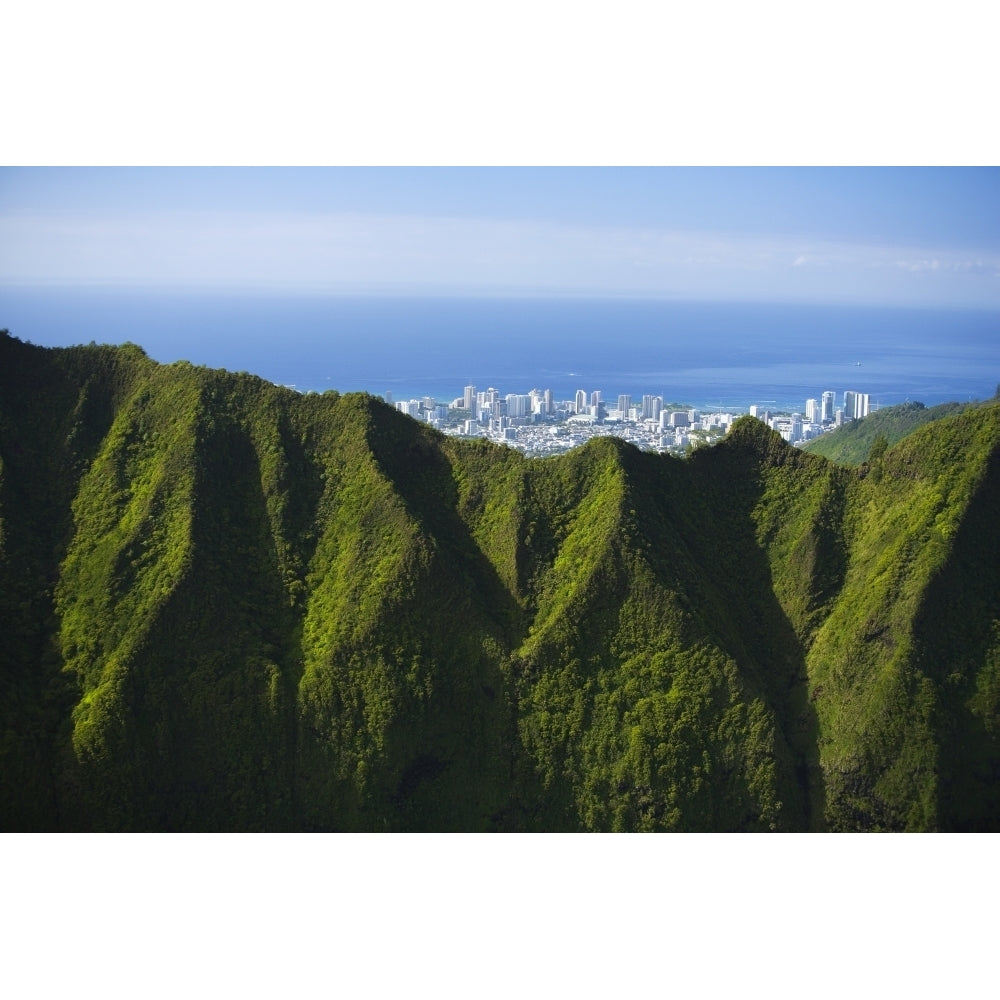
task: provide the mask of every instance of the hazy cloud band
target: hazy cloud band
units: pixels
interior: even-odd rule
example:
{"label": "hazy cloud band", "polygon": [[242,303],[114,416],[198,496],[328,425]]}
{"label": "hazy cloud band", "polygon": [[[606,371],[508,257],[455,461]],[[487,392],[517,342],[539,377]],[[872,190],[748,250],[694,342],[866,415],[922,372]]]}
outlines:
{"label": "hazy cloud band", "polygon": [[447,217],[253,212],[173,212],[98,218],[75,215],[9,215],[0,219],[0,284],[111,285],[331,292],[425,292],[445,294],[626,295],[677,298],[713,298],[1000,307],[1000,259],[996,255],[943,248],[841,243],[816,239]]}

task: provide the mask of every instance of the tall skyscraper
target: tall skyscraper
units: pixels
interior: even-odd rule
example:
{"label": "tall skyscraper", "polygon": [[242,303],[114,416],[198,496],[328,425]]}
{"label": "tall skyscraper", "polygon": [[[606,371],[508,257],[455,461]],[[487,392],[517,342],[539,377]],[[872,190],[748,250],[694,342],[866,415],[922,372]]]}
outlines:
{"label": "tall skyscraper", "polygon": [[824,422],[835,418],[835,393],[832,391],[824,391],[822,395],[822,399],[821,420]]}
{"label": "tall skyscraper", "polygon": [[844,419],[861,419],[869,415],[870,409],[870,395],[866,393],[861,393],[853,391],[845,391],[844,396]]}
{"label": "tall skyscraper", "polygon": [[806,402],[805,410],[806,420],[810,422],[817,423],[821,421],[821,409],[818,400],[814,398],[809,398]]}
{"label": "tall skyscraper", "polygon": [[629,419],[629,411],[631,407],[631,398],[629,394],[623,394],[618,396],[618,408],[620,419],[625,420]]}
{"label": "tall skyscraper", "polygon": [[512,418],[521,418],[530,415],[532,411],[532,398],[530,394],[508,394],[506,397],[507,415]]}
{"label": "tall skyscraper", "polygon": [[576,391],[575,400],[575,412],[579,414],[586,412],[587,404],[587,395],[584,389],[580,389]]}
{"label": "tall skyscraper", "polygon": [[476,387],[473,385],[464,386],[464,409],[471,411],[473,410],[476,403]]}

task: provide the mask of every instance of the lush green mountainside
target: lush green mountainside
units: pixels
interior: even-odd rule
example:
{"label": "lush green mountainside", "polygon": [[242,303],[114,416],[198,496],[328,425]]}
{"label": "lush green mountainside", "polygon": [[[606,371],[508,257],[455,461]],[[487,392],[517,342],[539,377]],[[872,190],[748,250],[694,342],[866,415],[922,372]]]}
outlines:
{"label": "lush green mountainside", "polygon": [[863,419],[849,421],[841,427],[807,443],[803,449],[844,465],[859,465],[870,457],[874,447],[876,454],[884,447],[894,444],[924,424],[959,413],[971,406],[980,404],[945,403],[929,408],[919,402],[909,402],[878,410]]}
{"label": "lush green mountainside", "polygon": [[763,424],[746,417],[721,444],[679,461],[602,438],[557,459],[528,459],[510,449],[444,437],[366,395],[300,395],[244,375],[152,362],[136,347],[43,350],[0,335],[0,800],[4,829],[718,830],[999,828],[1000,819],[1000,556],[995,515],[1000,484],[1000,405],[987,406],[929,424],[855,471],[790,448]]}

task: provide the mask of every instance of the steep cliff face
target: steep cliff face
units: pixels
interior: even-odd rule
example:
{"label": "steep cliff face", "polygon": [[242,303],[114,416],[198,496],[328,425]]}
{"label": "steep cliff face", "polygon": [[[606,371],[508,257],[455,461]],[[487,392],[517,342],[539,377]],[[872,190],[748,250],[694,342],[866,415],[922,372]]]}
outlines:
{"label": "steep cliff face", "polygon": [[6,829],[704,830],[997,828],[1000,763],[1000,582],[997,578],[1000,406],[984,406],[928,425],[856,470],[790,448],[749,417],[720,445],[680,462],[603,438],[558,459],[530,460],[506,448],[445,438],[366,395],[301,396],[251,377],[150,361],[136,346],[43,350],[0,335],[0,726],[0,801]]}

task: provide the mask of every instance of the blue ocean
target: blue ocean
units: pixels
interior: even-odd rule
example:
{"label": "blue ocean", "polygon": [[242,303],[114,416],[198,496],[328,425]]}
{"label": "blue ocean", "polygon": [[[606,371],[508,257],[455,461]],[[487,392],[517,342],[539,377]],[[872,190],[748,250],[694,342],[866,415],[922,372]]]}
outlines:
{"label": "blue ocean", "polygon": [[985,311],[617,300],[361,298],[78,290],[0,290],[0,325],[25,341],[44,346],[133,341],[159,362],[185,361],[249,373],[305,391],[365,391],[398,399],[431,396],[447,402],[462,394],[463,386],[496,387],[502,394],[551,388],[557,400],[600,389],[605,400],[653,394],[701,408],[744,410],[753,403],[801,412],[807,399],[826,390],[868,392],[874,407],[918,400],[928,404],[993,397],[1000,382],[1000,313]]}

